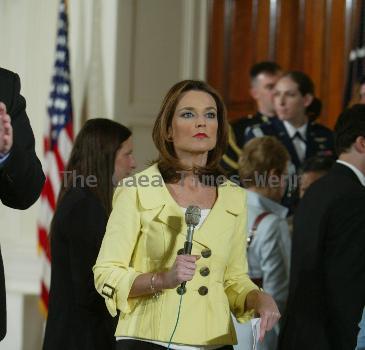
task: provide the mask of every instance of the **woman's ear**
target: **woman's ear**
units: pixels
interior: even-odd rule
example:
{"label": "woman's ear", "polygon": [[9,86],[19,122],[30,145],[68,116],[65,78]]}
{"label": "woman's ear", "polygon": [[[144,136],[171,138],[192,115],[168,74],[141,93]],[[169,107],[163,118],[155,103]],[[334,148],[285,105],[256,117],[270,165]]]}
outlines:
{"label": "woman's ear", "polygon": [[304,96],[304,106],[307,107],[312,103],[314,98],[312,94],[307,94],[305,95]]}

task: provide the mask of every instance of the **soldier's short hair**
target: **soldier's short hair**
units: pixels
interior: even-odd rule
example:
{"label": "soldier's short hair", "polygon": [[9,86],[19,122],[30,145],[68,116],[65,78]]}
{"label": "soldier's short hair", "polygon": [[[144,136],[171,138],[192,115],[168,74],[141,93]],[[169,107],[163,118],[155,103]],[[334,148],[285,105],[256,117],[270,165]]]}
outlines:
{"label": "soldier's short hair", "polygon": [[335,128],[335,146],[337,154],[339,155],[342,153],[347,152],[354,143],[359,136],[365,137],[365,104],[356,104],[351,107],[344,110],[340,115],[336,123]]}
{"label": "soldier's short hair", "polygon": [[259,74],[265,73],[267,74],[274,75],[281,71],[282,70],[280,66],[275,62],[271,61],[263,61],[255,64],[251,67],[250,71],[250,75],[251,81],[255,80]]}

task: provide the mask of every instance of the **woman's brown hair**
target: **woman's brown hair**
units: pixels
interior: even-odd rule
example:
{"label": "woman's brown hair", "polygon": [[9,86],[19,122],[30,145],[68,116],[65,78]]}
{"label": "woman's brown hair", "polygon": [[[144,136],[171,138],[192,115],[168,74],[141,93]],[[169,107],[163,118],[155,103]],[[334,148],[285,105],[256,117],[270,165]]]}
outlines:
{"label": "woman's brown hair", "polygon": [[[219,165],[221,158],[225,151],[227,144],[227,133],[228,127],[227,123],[226,110],[224,103],[218,92],[206,83],[198,80],[184,80],[174,85],[168,92],[163,101],[153,128],[153,140],[159,152],[159,156],[157,163],[160,171],[163,177],[166,182],[175,182],[179,180],[180,172],[191,170],[198,176],[205,175],[211,175],[218,176],[224,173]],[[207,164],[204,168],[198,167],[191,169],[186,169],[180,162],[175,152],[173,143],[168,137],[168,130],[171,125],[173,116],[177,105],[184,93],[190,91],[200,91],[205,92],[212,96],[215,101],[217,108],[217,118],[218,122],[217,141],[216,146],[208,154]]]}
{"label": "woman's brown hair", "polygon": [[[239,162],[239,173],[241,182],[244,187],[259,186],[268,186],[269,174],[273,169],[278,177],[284,174],[287,167],[287,164],[290,158],[288,152],[282,143],[274,137],[270,136],[263,136],[265,137],[255,138],[251,140],[243,147]],[[260,180],[266,180],[267,181],[261,181]],[[260,184],[257,183],[259,180]]]}
{"label": "woman's brown hair", "polygon": [[[86,187],[95,194],[100,201],[105,210],[105,214],[109,215],[112,208],[112,199],[114,187],[112,178],[114,171],[114,166],[116,153],[120,147],[122,142],[126,141],[131,135],[131,131],[126,127],[112,120],[101,118],[95,118],[87,121],[82,128],[76,137],[66,169],[63,178],[63,182],[58,199],[58,203],[67,192],[74,186]],[[89,186],[87,179],[92,175],[96,181]],[[83,178],[83,182],[79,183]]]}

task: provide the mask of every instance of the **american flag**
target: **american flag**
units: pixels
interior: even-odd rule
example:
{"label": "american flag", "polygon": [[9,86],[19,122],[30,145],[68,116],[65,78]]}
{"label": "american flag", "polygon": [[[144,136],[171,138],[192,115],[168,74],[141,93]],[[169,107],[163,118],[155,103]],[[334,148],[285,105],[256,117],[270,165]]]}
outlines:
{"label": "american flag", "polygon": [[40,300],[41,308],[46,314],[48,309],[48,296],[50,285],[51,260],[49,236],[50,223],[54,213],[58,194],[60,189],[64,170],[72,147],[73,133],[71,92],[68,41],[68,21],[65,0],[60,0],[57,31],[56,52],[55,63],[47,109],[48,113],[44,137],[45,162],[44,167],[46,175],[46,181],[41,196],[41,205],[40,216],[38,222],[38,241],[40,253],[42,259],[41,296]]}

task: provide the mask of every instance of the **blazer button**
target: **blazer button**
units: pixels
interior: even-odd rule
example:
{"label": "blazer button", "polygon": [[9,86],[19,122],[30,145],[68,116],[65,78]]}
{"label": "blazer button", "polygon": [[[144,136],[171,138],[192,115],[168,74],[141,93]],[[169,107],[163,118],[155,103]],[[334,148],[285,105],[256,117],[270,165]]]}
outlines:
{"label": "blazer button", "polygon": [[181,255],[184,254],[184,249],[182,248],[177,251],[177,255]]}
{"label": "blazer button", "polygon": [[211,270],[207,267],[203,267],[200,269],[200,273],[202,277],[203,276],[205,277],[209,275],[210,271]]}
{"label": "blazer button", "polygon": [[198,289],[198,293],[203,296],[207,294],[208,294],[208,288],[206,286],[202,286]]}
{"label": "blazer button", "polygon": [[210,249],[208,248],[206,248],[201,251],[201,255],[205,258],[209,258],[211,255],[212,254]]}

